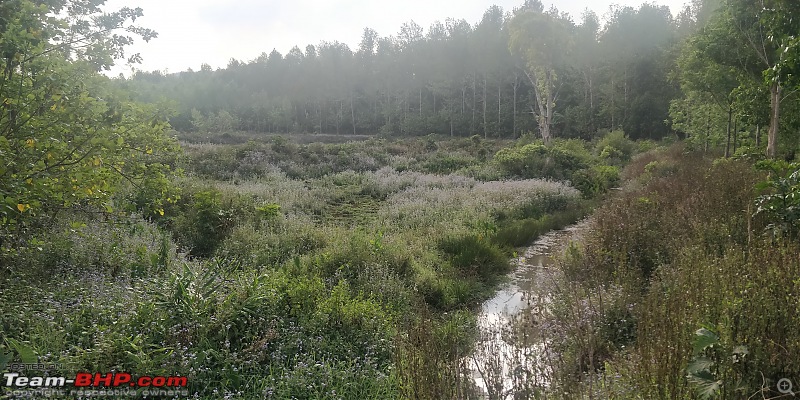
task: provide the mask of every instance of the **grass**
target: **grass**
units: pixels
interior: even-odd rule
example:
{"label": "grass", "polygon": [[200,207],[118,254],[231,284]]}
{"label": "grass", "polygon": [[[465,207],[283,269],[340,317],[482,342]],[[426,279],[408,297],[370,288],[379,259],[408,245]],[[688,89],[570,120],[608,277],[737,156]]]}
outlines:
{"label": "grass", "polygon": [[400,140],[371,139],[344,143],[297,143],[277,137],[237,144],[184,143],[183,167],[187,174],[174,183],[182,189],[181,198],[161,214],[105,219],[68,212],[48,222],[24,250],[4,258],[0,303],[9,305],[0,316],[0,348],[17,355],[33,353],[39,361],[63,364],[64,372],[125,370],[137,374],[188,375],[192,398],[439,398],[475,396],[474,383],[464,375],[463,358],[471,353],[476,338],[474,310],[509,270],[508,260],[517,248],[544,232],[568,224],[586,214],[588,202],[567,182],[515,176],[491,159],[507,142],[478,139],[439,140],[435,138]]}

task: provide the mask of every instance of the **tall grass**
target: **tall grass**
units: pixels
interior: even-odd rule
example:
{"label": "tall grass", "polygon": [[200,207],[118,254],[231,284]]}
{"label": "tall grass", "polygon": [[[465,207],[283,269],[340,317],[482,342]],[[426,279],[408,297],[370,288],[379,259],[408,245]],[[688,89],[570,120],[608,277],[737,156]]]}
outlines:
{"label": "tall grass", "polygon": [[[800,337],[791,327],[797,326],[797,277],[800,272],[800,247],[794,239],[777,239],[765,233],[766,217],[754,215],[755,185],[766,177],[744,161],[712,160],[674,148],[635,159],[623,174],[631,181],[624,191],[595,212],[592,227],[580,250],[572,250],[563,267],[565,277],[555,301],[555,322],[564,330],[553,341],[563,358],[556,363],[551,393],[559,397],[691,399],[699,397],[738,398],[772,398],[780,395],[775,385],[780,378],[799,376],[800,366],[797,362]],[[698,331],[715,338],[712,345],[698,345]]]}
{"label": "tall grass", "polygon": [[477,338],[473,310],[509,269],[508,259],[516,247],[544,230],[567,222],[584,212],[580,193],[565,183],[542,179],[511,180],[490,159],[505,142],[476,139],[443,141],[428,138],[403,141],[376,139],[355,143],[301,144],[274,137],[236,145],[186,144],[185,176],[174,182],[183,189],[180,199],[160,213],[137,217],[107,215],[100,218],[65,212],[49,223],[26,248],[5,258],[0,279],[0,303],[6,305],[0,316],[0,351],[64,365],[63,373],[125,371],[140,374],[188,375],[192,398],[463,398],[477,395],[472,379],[464,373],[464,362]]}

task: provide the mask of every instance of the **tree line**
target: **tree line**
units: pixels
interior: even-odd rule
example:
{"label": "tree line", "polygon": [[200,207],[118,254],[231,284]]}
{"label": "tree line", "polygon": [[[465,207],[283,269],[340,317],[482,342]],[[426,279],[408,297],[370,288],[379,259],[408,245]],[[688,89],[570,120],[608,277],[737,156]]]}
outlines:
{"label": "tree line", "polygon": [[[789,132],[796,131],[796,95],[787,88],[796,86],[792,73],[796,57],[797,5],[788,0],[695,0],[674,17],[668,7],[645,3],[637,8],[614,6],[604,23],[589,10],[578,21],[554,8],[546,10],[539,0],[529,0],[509,13],[497,6],[490,7],[476,25],[456,18],[434,23],[426,30],[412,21],[403,25],[397,35],[383,36],[367,27],[356,50],[336,41],[292,48],[286,55],[274,50],[248,62],[231,59],[227,67],[213,70],[206,63],[197,71],[189,70],[177,73],[138,72],[127,82],[145,101],[168,97],[180,104],[171,125],[180,131],[214,131],[237,130],[256,132],[415,135],[434,134],[514,138],[530,131],[545,139],[561,137],[590,139],[607,131],[621,130],[634,139],[658,139],[674,135],[701,147],[726,145],[729,154],[740,148],[757,147],[763,142],[776,143],[781,120]],[[788,145],[796,147],[797,135],[790,132]]]}
{"label": "tree line", "polygon": [[[640,8],[618,7],[604,28],[596,14],[588,11],[576,25],[569,16],[554,9],[545,10],[539,1],[530,1],[512,12],[504,12],[499,6],[491,6],[476,25],[453,19],[434,23],[426,30],[412,21],[403,25],[398,34],[382,37],[373,29],[365,28],[357,50],[337,41],[292,48],[285,56],[274,50],[246,63],[232,58],[227,67],[214,71],[207,65],[179,73],[137,72],[132,80],[139,93],[150,101],[164,95],[178,101],[180,109],[172,124],[178,130],[231,129],[261,132],[287,132],[414,135],[434,133],[460,136],[515,137],[524,132],[539,131],[541,114],[547,118],[555,136],[590,137],[599,129],[623,129],[633,137],[660,138],[671,131],[664,121],[668,118],[669,102],[679,89],[666,78],[673,60],[668,51],[679,39],[682,23],[673,18],[667,7],[644,4]],[[536,102],[546,91],[553,106],[543,112]],[[547,69],[550,82],[545,84],[534,74],[538,67]],[[541,65],[531,65],[531,59],[541,60]],[[538,91],[542,84],[552,87]]]}

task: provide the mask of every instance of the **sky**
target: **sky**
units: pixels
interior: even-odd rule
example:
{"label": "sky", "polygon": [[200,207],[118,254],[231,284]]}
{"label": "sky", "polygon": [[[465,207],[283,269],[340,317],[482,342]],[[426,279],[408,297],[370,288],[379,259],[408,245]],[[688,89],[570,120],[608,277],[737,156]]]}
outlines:
{"label": "sky", "polygon": [[[114,10],[125,6],[143,8],[144,16],[136,20],[136,24],[157,31],[159,36],[147,43],[140,39],[127,50],[129,54],[140,53],[144,61],[134,66],[138,70],[150,71],[157,70],[170,73],[184,71],[188,69],[199,70],[203,62],[215,69],[226,66],[231,58],[246,62],[255,59],[263,52],[268,53],[275,49],[285,55],[295,44],[302,49],[309,44],[337,41],[345,43],[355,50],[365,27],[375,29],[381,37],[398,34],[402,24],[412,20],[426,29],[436,20],[444,21],[448,18],[463,19],[474,25],[491,5],[498,5],[508,12],[523,4],[525,0],[410,0],[396,1],[374,0],[165,0],[106,0],[106,10]],[[644,0],[543,0],[546,9],[553,5],[561,11],[570,13],[577,22],[585,9],[593,10],[602,18],[613,4],[638,7]],[[651,2],[669,6],[674,16],[680,11],[687,0],[656,0]],[[130,74],[132,68],[121,61],[108,75]]]}

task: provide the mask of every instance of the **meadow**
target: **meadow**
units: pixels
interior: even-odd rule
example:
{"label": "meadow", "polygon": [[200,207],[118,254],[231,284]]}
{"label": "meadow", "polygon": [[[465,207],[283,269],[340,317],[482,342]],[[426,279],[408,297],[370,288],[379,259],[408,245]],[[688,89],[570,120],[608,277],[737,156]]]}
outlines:
{"label": "meadow", "polygon": [[[24,360],[60,364],[66,374],[81,371],[126,371],[139,374],[188,376],[192,398],[430,398],[475,396],[475,388],[458,361],[471,353],[477,336],[475,310],[504,278],[516,249],[543,233],[586,216],[598,196],[617,183],[620,160],[600,155],[609,144],[562,140],[549,148],[527,137],[515,142],[474,138],[373,139],[340,143],[300,143],[277,135],[239,143],[182,142],[183,153],[173,162],[185,172],[173,181],[181,195],[162,210],[128,209],[125,214],[64,213],[42,223],[38,236],[16,254],[5,254],[7,268],[0,300],[15,307],[5,309],[0,320],[10,352]],[[136,204],[144,193],[131,187],[118,193],[118,201]],[[566,177],[584,182],[579,191]],[[629,147],[632,143],[620,136],[616,140]]]}

